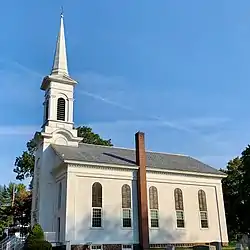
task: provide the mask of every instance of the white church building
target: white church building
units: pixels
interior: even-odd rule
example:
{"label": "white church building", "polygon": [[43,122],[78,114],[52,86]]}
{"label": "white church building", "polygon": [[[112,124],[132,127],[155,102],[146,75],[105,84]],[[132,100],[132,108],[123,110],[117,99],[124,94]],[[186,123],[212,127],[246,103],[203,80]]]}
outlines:
{"label": "white church building", "polygon": [[39,223],[46,232],[55,232],[58,242],[65,242],[70,241],[71,245],[90,245],[93,250],[106,250],[110,249],[121,250],[143,249],[162,247],[169,245],[189,246],[197,244],[212,243],[219,245],[228,244],[228,239],[221,180],[226,176],[217,170],[189,156],[145,151],[144,134],[138,131],[135,136],[135,149],[131,149],[93,145],[81,143],[82,138],[77,137],[77,131],[74,127],[73,117],[74,95],[74,88],[77,82],[71,78],[68,71],[63,16],[62,14],[53,67],[50,75],[46,76],[42,81],[41,88],[45,92],[44,99],[44,118],[41,133],[37,133],[38,148],[35,158],[35,167],[32,206],[32,224]]}

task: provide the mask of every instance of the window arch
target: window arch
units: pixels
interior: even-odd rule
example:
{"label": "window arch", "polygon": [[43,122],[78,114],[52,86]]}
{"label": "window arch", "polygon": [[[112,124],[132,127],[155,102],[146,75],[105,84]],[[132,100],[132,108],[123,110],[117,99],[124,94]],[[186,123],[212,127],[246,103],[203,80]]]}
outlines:
{"label": "window arch", "polygon": [[131,208],[131,189],[129,185],[125,184],[122,187],[122,208]]}
{"label": "window arch", "polygon": [[60,97],[59,99],[58,97],[57,104],[57,120],[60,120],[65,121],[65,114],[66,102],[64,98]]}
{"label": "window arch", "polygon": [[204,228],[208,228],[208,223],[207,208],[206,195],[204,191],[203,190],[199,190],[198,193],[198,197],[199,209],[200,215],[201,227]]}
{"label": "window arch", "polygon": [[149,195],[150,209],[158,209],[158,195],[157,188],[153,186],[152,185],[149,189]]}
{"label": "window arch", "polygon": [[151,223],[151,227],[159,227],[159,213],[158,208],[159,210],[158,201],[158,192],[156,187],[155,186],[151,186],[149,189],[149,203],[150,213]]}
{"label": "window arch", "polygon": [[180,188],[176,188],[174,191],[175,207],[176,212],[177,226],[179,228],[183,228],[185,227],[184,216],[184,210],[183,197],[182,190]]}
{"label": "window arch", "polygon": [[128,184],[124,184],[122,187],[121,191],[122,195],[122,207],[123,223],[123,227],[130,227],[132,226],[131,215],[131,189],[129,185]]}
{"label": "window arch", "polygon": [[92,207],[102,207],[102,186],[99,182],[95,182],[92,186]]}
{"label": "window arch", "polygon": [[102,227],[102,186],[99,182],[95,182],[92,186],[92,227]]}
{"label": "window arch", "polygon": [[198,193],[199,209],[201,211],[207,211],[206,196],[205,192],[203,190],[199,190]]}

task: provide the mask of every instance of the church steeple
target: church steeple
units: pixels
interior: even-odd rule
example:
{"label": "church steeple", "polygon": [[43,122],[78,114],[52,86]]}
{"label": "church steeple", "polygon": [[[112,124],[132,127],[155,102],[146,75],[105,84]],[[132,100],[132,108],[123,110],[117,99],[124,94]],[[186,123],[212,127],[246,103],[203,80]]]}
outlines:
{"label": "church steeple", "polygon": [[74,127],[73,115],[74,97],[74,88],[77,82],[70,77],[68,72],[67,59],[66,47],[64,29],[64,18],[61,12],[60,23],[60,28],[57,40],[52,70],[50,74],[44,78],[40,88],[45,91],[44,110],[44,116],[42,128],[42,133],[46,138],[50,138],[51,143],[68,145],[77,146],[77,143],[82,139],[77,137],[77,131]]}
{"label": "church steeple", "polygon": [[67,57],[66,46],[64,30],[64,19],[63,12],[61,13],[60,24],[60,29],[58,34],[56,48],[54,58],[53,67],[51,73],[51,75],[61,74],[68,75]]}

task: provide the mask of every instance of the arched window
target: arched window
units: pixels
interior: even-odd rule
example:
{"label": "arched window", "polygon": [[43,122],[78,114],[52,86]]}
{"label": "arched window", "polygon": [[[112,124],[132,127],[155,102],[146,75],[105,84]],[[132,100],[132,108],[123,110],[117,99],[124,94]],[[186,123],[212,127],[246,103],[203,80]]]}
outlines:
{"label": "arched window", "polygon": [[58,191],[58,211],[61,207],[61,203],[62,193],[62,184],[60,181]]}
{"label": "arched window", "polygon": [[49,120],[48,119],[49,111],[49,100],[48,98],[45,102],[45,121]]}
{"label": "arched window", "polygon": [[65,121],[65,109],[66,103],[64,98],[58,98],[57,103],[57,120],[60,120]]}
{"label": "arched window", "polygon": [[149,189],[149,203],[150,213],[151,223],[151,227],[156,228],[154,227],[159,227],[159,213],[158,208],[159,210],[158,203],[158,195],[157,188],[153,186],[152,185]]}
{"label": "arched window", "polygon": [[122,203],[123,221],[123,227],[127,228],[132,226],[131,215],[131,189],[129,185],[125,184],[122,187],[121,191],[122,195]]}
{"label": "arched window", "polygon": [[174,191],[175,207],[176,212],[177,226],[179,228],[183,228],[185,227],[184,216],[184,210],[183,197],[182,190],[178,188],[177,187]]}
{"label": "arched window", "polygon": [[204,191],[199,189],[198,194],[199,209],[200,215],[201,227],[204,228],[208,228],[208,221],[207,210],[206,195]]}
{"label": "arched window", "polygon": [[102,227],[102,186],[99,182],[95,182],[92,186],[92,227]]}

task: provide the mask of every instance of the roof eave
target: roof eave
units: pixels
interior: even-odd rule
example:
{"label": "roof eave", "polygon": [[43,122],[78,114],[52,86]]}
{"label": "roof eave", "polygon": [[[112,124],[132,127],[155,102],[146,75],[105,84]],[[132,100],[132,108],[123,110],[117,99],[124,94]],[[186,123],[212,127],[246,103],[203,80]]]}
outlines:
{"label": "roof eave", "polygon": [[221,173],[222,174],[218,173],[219,174],[211,173],[199,172],[189,171],[173,170],[157,168],[158,167],[147,167],[147,170],[153,172],[163,172],[175,174],[187,175],[198,176],[208,177],[215,178],[225,178],[226,176],[225,174]]}
{"label": "roof eave", "polygon": [[132,166],[125,165],[115,164],[99,163],[91,162],[79,161],[73,160],[69,160],[63,159],[64,163],[68,164],[77,165],[84,165],[95,166],[104,167],[121,168],[134,169],[138,169],[138,166],[134,165],[135,166],[130,165]]}
{"label": "roof eave", "polygon": [[[155,167],[147,167],[147,171],[154,172],[161,172],[173,174],[185,175],[200,176],[213,178],[217,178],[222,179],[220,178],[224,178],[228,175],[226,175],[222,173],[215,174],[211,173],[205,173],[197,172],[185,171],[173,170],[163,169]],[[79,161],[73,160],[69,160],[63,159],[64,163],[69,164],[85,165],[98,166],[107,167],[118,168],[137,169],[138,169],[138,166],[132,166],[116,164],[99,163],[91,162]]]}

